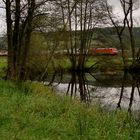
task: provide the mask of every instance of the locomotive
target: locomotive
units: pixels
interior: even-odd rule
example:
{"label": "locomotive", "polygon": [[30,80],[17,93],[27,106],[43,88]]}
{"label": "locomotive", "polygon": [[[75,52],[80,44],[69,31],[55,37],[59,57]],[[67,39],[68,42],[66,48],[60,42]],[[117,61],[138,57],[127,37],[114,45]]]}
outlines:
{"label": "locomotive", "polygon": [[98,55],[117,55],[118,53],[118,52],[117,48],[91,48],[88,50],[89,54]]}

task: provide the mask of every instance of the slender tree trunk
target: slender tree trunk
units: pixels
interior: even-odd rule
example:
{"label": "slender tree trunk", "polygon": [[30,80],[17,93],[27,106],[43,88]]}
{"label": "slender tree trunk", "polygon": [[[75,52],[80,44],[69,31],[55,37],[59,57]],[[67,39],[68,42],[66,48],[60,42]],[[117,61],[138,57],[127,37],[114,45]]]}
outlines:
{"label": "slender tree trunk", "polygon": [[35,6],[35,0],[30,0],[30,4],[29,2],[30,7],[28,11],[27,23],[25,29],[26,30],[25,35],[25,39],[24,37],[25,41],[25,45],[23,46],[22,61],[21,60],[20,74],[19,76],[21,77],[19,77],[22,81],[22,79],[26,78],[26,71],[27,73],[26,65],[27,67],[28,54],[30,47],[30,42],[32,30],[32,23],[33,17]]}
{"label": "slender tree trunk", "polygon": [[15,76],[14,75],[14,62],[13,57],[14,53],[13,46],[12,36],[13,36],[12,30],[12,26],[11,11],[11,4],[10,0],[6,0],[6,17],[7,29],[7,33],[8,47],[8,67],[7,74],[7,78]]}
{"label": "slender tree trunk", "polygon": [[[126,23],[128,23],[128,27],[130,36],[130,40],[132,53],[133,62],[135,62],[135,43],[133,33],[133,4],[132,0],[130,0],[130,26],[128,22]],[[128,21],[128,20],[127,19],[127,21]]]}
{"label": "slender tree trunk", "polygon": [[17,75],[18,78],[19,71],[18,56],[18,52],[19,54],[18,50],[20,42],[19,44],[20,39],[19,41],[20,31],[20,2],[21,1],[17,0],[14,2],[16,3],[15,8],[16,6],[15,13],[15,23],[13,33],[13,40],[12,38],[13,42],[13,59],[14,63],[15,77]]}
{"label": "slender tree trunk", "polygon": [[[30,41],[32,29],[32,24],[33,16],[35,8],[35,0],[28,0],[28,7],[26,4],[27,12],[27,16],[25,20],[24,19],[22,24],[21,20],[22,22],[21,17],[22,11],[21,6],[21,2],[20,0],[10,1],[12,0],[7,0],[5,1],[6,9],[6,13],[7,31],[8,49],[8,66],[7,77],[8,79],[19,80],[23,80],[23,78],[25,75],[27,60],[28,53],[30,45]],[[13,7],[13,3],[14,5],[16,7]]]}

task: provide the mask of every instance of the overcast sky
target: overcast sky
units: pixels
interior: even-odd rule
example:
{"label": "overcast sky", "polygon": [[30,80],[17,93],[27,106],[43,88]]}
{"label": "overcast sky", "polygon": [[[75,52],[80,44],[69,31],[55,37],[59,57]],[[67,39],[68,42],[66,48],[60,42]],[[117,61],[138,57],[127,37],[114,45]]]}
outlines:
{"label": "overcast sky", "polygon": [[[123,16],[122,8],[121,7],[120,0],[109,0],[111,5],[113,6],[114,12],[115,13],[119,15],[121,16],[119,17]],[[133,14],[136,20],[139,19],[140,19],[140,8],[138,10],[134,11],[134,13]],[[139,1],[136,5],[140,7],[140,6],[140,0],[136,0]]]}
{"label": "overcast sky", "polygon": [[[5,19],[4,15],[5,11],[4,9],[0,8],[0,34],[2,34],[4,32],[5,28],[4,29],[5,25]],[[0,7],[4,5],[2,5],[2,0],[0,0]]]}
{"label": "overcast sky", "polygon": [[[111,5],[113,6],[114,12],[116,14],[121,17],[123,14],[121,11],[121,6],[119,0],[109,0]],[[5,13],[4,9],[1,9],[0,7],[0,34],[1,34],[6,32],[5,28],[6,30],[5,26],[5,22],[4,13]],[[140,19],[140,9],[138,10],[134,13],[134,15],[136,19]],[[2,0],[0,0],[0,5],[1,7]]]}

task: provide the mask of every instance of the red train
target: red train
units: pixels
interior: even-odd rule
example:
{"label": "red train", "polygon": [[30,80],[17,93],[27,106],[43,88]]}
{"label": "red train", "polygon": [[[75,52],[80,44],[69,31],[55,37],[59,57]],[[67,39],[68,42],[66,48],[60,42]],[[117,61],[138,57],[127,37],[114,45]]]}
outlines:
{"label": "red train", "polygon": [[117,55],[118,54],[118,50],[115,48],[90,48],[89,50],[89,54],[100,55]]}

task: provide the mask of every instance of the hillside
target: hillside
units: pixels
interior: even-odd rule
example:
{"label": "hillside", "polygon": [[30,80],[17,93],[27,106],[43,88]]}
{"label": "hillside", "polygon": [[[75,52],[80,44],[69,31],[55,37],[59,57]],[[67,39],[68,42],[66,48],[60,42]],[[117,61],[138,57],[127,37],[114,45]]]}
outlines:
{"label": "hillside", "polygon": [[[92,41],[91,43],[92,47],[115,47],[119,49],[118,46],[119,46],[119,42],[117,34],[115,28],[111,27],[108,27],[104,28],[96,28],[93,30]],[[32,34],[38,34],[38,38],[40,35],[41,37],[44,36],[44,37],[46,41],[46,42],[50,42],[56,40],[57,40],[57,39],[62,32],[51,32],[45,33],[35,32]],[[137,27],[133,28],[133,31],[135,42],[136,47],[140,47],[140,38],[139,40],[140,34],[140,27]],[[123,34],[124,44],[128,44],[126,46],[126,50],[128,47],[129,42],[130,44],[129,40],[129,36],[128,29],[126,28]],[[7,48],[6,37],[0,37],[0,50],[6,50]],[[66,39],[67,35],[69,35],[69,33],[67,30],[64,34],[64,31],[61,39],[59,38],[62,43],[64,39]],[[80,31],[78,31],[76,32],[77,36],[80,36]],[[72,33],[73,37],[75,34],[74,30]]]}

